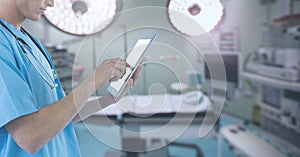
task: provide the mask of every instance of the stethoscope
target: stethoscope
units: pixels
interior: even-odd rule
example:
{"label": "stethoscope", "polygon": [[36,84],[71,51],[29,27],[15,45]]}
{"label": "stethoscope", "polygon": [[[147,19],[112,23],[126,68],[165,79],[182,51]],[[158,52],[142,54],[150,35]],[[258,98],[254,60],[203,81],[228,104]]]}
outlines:
{"label": "stethoscope", "polygon": [[[30,49],[31,50],[32,50],[30,46],[21,38],[15,35],[0,19],[0,24],[7,30],[12,34],[17,41],[18,44],[22,50],[24,54],[31,64],[32,64],[34,68],[39,74],[42,78],[50,87],[52,89],[56,88],[58,85],[55,81],[56,78],[58,78],[58,76],[51,63],[49,59],[44,51],[36,41],[25,29],[21,27],[21,31],[25,33],[34,43],[42,53],[47,60],[47,61],[51,68],[53,76],[50,75],[45,68],[41,63],[32,52],[32,55],[39,65],[40,67],[41,65],[42,69],[47,76],[44,76],[37,66],[37,65],[34,64],[28,55],[28,54],[24,49],[20,42]],[[50,83],[46,77],[50,78],[51,82]]]}

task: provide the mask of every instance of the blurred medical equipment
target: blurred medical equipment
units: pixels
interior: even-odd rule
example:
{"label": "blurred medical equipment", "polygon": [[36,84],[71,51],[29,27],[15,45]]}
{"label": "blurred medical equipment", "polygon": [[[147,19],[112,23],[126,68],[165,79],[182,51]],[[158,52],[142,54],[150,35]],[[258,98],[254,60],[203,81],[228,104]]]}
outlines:
{"label": "blurred medical equipment", "polygon": [[267,65],[271,65],[285,68],[290,67],[295,68],[299,67],[300,51],[300,49],[296,48],[284,48],[266,47],[261,47],[257,50],[256,57],[258,63]]}
{"label": "blurred medical equipment", "polygon": [[[225,97],[225,103],[232,101],[236,98],[236,92],[242,85],[242,79],[240,78],[241,70],[241,57],[239,52],[221,51],[223,52],[217,53],[212,53],[204,54],[205,59],[203,65],[203,82],[204,82],[206,86],[204,90],[206,91],[208,95],[212,95],[212,91],[214,90],[214,95],[212,96],[216,99],[212,101],[220,101],[223,96]],[[224,75],[220,70],[223,66],[225,71]],[[221,62],[217,61],[217,58],[220,58],[220,56],[222,60]],[[225,84],[226,89],[221,85]]]}
{"label": "blurred medical equipment", "polygon": [[288,27],[283,30],[283,32],[291,35],[294,36],[294,39],[299,40],[300,38],[300,25],[298,25],[294,26]]}
{"label": "blurred medical equipment", "polygon": [[294,130],[298,132],[300,132],[300,117],[298,113],[299,113],[300,109],[300,92],[296,92],[291,90],[283,89],[277,87],[273,87],[268,85],[262,85],[258,92],[259,96],[258,99],[258,103],[261,104],[262,108],[262,114],[281,124],[286,127]]}
{"label": "blurred medical equipment", "polygon": [[[243,126],[239,125],[230,125],[220,129],[220,134],[219,145],[223,145],[222,144],[225,139],[229,144],[237,156],[258,157],[286,157],[288,156],[284,154],[278,150],[276,148],[266,141],[265,141],[254,134],[249,130]],[[222,149],[221,147],[220,152],[219,157],[222,157]]]}
{"label": "blurred medical equipment", "polygon": [[299,148],[300,147],[299,134],[300,136],[299,127],[300,119],[298,114],[300,109],[300,50],[298,37],[300,14],[290,14],[292,15],[287,15],[274,19],[266,26],[261,46],[255,51],[246,57],[244,65],[244,71],[243,75],[249,83],[255,92],[256,100],[255,104],[258,108],[260,117],[258,122],[263,129],[277,136],[282,140],[287,141],[289,144]]}
{"label": "blurred medical equipment", "polygon": [[[240,75],[241,71],[240,62],[241,62],[240,53],[238,52],[232,52],[228,51],[226,52],[225,51],[218,53],[214,54],[210,53],[208,54],[204,54],[205,60],[205,62],[209,62],[210,63],[212,67],[210,67],[210,65],[206,63],[204,65],[204,79],[202,80],[209,81],[214,80],[219,81],[223,81],[229,83],[233,83],[237,88],[241,87],[241,82]],[[211,73],[211,68],[215,68],[213,67],[217,65],[221,65],[220,66],[225,68],[225,77],[222,77]],[[221,57],[223,62],[219,63],[214,60],[218,57]]]}
{"label": "blurred medical equipment", "polygon": [[298,48],[284,48],[266,47],[262,47],[257,50],[255,58],[255,62],[247,65],[246,70],[250,72],[268,76],[280,79],[291,81],[298,81],[300,78],[300,49]]}

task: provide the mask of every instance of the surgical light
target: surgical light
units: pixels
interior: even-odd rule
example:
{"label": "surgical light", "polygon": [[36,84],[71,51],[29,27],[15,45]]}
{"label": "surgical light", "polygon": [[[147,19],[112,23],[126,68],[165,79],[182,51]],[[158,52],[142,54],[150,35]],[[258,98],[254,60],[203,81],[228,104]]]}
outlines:
{"label": "surgical light", "polygon": [[116,0],[60,0],[56,0],[54,6],[55,7],[48,8],[44,15],[48,22],[57,28],[67,33],[74,35],[87,35],[96,33],[106,28],[113,20],[117,10],[117,4]]}
{"label": "surgical light", "polygon": [[169,19],[172,25],[179,31],[187,35],[194,36],[198,36],[202,34],[206,33],[213,29],[218,23],[221,19],[223,14],[223,7],[220,1],[221,0],[170,0],[169,2],[168,9],[168,13]]}

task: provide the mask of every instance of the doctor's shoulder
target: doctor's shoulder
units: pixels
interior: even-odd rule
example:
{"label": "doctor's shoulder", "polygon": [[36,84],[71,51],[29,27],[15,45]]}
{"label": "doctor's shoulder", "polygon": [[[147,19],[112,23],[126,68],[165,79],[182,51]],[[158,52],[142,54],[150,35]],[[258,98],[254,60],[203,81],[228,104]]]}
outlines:
{"label": "doctor's shoulder", "polygon": [[2,59],[5,58],[9,57],[13,57],[15,54],[14,55],[15,51],[15,50],[17,47],[17,43],[14,42],[16,42],[13,36],[9,34],[8,34],[0,27],[1,28],[0,31],[0,52],[1,50],[0,56]]}
{"label": "doctor's shoulder", "polygon": [[12,35],[8,32],[6,32],[8,31],[4,29],[6,28],[3,28],[0,24],[0,43],[3,44],[8,44],[15,40],[14,36]]}

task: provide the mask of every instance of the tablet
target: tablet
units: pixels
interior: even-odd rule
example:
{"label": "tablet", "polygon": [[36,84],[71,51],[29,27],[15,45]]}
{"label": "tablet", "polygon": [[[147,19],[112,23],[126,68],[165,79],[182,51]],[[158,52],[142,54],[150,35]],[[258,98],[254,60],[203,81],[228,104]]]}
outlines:
{"label": "tablet", "polygon": [[126,61],[130,66],[131,67],[126,67],[126,71],[123,77],[117,81],[111,82],[107,89],[109,93],[111,93],[114,97],[118,97],[122,92],[126,86],[128,82],[136,70],[143,59],[144,56],[146,51],[153,40],[155,39],[156,35],[157,34],[154,34],[150,35],[144,36],[139,39],[138,40],[126,59]]}

